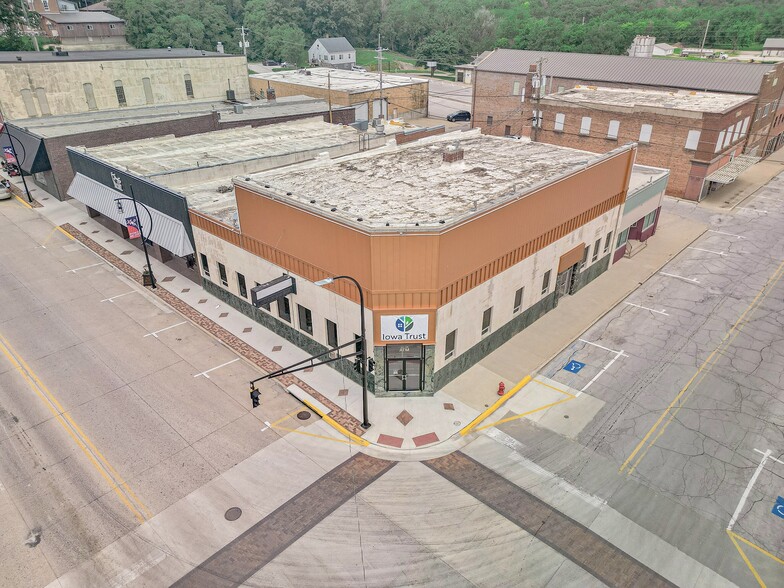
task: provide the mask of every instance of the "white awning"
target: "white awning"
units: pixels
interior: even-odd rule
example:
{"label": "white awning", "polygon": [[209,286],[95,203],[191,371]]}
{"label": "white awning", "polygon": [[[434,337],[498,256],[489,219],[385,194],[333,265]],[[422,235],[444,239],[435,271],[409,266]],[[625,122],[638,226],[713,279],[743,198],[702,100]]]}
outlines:
{"label": "white awning", "polygon": [[[125,226],[127,217],[135,216],[132,202],[122,201],[124,212],[119,212],[115,198],[127,198],[126,194],[112,189],[77,172],[75,177],[67,191],[68,195],[99,212],[105,216]],[[151,207],[147,206],[152,218],[152,229],[148,239],[168,250],[175,255],[181,257],[195,253],[183,223]],[[139,214],[146,235],[148,230],[149,218],[141,205],[139,205]]]}
{"label": "white awning", "polygon": [[745,171],[760,160],[762,158],[746,155],[738,155],[730,162],[705,177],[705,181],[718,182],[716,183],[728,184],[734,182],[741,173]]}

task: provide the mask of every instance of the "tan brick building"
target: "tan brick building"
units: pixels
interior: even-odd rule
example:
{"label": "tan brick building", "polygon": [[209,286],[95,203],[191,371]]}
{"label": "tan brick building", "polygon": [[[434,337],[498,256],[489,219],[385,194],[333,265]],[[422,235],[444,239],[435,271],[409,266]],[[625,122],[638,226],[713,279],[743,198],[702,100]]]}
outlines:
{"label": "tan brick building", "polygon": [[[496,49],[475,67],[471,126],[493,135],[522,135],[532,119],[536,95],[544,96],[580,85],[655,90],[687,90],[748,95],[754,98],[755,116],[750,120],[745,150],[749,155],[766,156],[778,145],[784,144],[784,108],[780,105],[784,88],[784,63],[774,64],[647,59],[635,57]],[[533,88],[541,76],[540,91]],[[541,58],[542,71],[537,73],[537,64]]]}
{"label": "tan brick building", "polygon": [[[523,134],[531,136],[540,142],[603,153],[627,143],[638,143],[637,163],[671,170],[667,194],[698,201],[711,190],[734,179],[744,168],[741,161],[749,166],[756,161],[756,157],[741,156],[755,110],[755,98],[747,95],[690,92],[669,92],[578,86],[572,89],[545,96],[538,104],[539,115],[522,128]],[[731,170],[727,167],[733,161]]]}
{"label": "tan brick building", "polygon": [[303,69],[250,75],[250,90],[255,95],[266,95],[269,90],[274,90],[274,95],[278,97],[297,95],[305,95],[329,101],[334,105],[355,107],[355,117],[356,121],[365,121],[381,116],[386,119],[401,118],[408,119],[426,117],[428,110],[428,83],[426,79],[397,75],[384,75],[381,83],[378,74],[324,68]]}

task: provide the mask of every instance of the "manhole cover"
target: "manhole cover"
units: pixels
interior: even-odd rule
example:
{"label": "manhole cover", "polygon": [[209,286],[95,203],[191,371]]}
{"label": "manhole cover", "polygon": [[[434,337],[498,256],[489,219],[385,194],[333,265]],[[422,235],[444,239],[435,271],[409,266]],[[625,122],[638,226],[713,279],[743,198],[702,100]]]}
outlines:
{"label": "manhole cover", "polygon": [[461,421],[454,421],[454,426],[459,426],[461,425]]}
{"label": "manhole cover", "polygon": [[225,512],[225,516],[226,520],[231,521],[236,521],[241,516],[242,512],[241,508],[237,507],[231,507]]}
{"label": "manhole cover", "polygon": [[297,418],[300,420],[307,420],[311,417],[311,413],[307,411],[302,411],[298,413],[297,414]]}
{"label": "manhole cover", "polygon": [[568,419],[569,417],[569,415],[563,415],[564,420],[565,419]]}

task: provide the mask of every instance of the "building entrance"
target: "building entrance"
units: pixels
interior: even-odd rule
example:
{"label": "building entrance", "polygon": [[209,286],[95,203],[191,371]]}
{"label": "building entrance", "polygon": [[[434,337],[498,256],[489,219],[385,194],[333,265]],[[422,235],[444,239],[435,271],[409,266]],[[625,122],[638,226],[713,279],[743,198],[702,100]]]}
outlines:
{"label": "building entrance", "polygon": [[423,348],[422,344],[412,344],[408,345],[386,345],[386,372],[387,391],[418,391],[422,389],[423,380],[422,359]]}

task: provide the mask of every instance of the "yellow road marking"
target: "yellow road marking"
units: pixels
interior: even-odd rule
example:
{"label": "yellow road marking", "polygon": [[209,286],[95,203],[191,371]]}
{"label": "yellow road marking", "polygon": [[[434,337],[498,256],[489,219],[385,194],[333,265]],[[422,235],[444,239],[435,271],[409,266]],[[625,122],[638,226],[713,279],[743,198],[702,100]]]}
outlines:
{"label": "yellow road marking", "polygon": [[30,204],[26,202],[18,196],[14,194],[14,198],[20,202],[22,204],[29,209],[31,209],[33,208]]}
{"label": "yellow road marking", "polygon": [[731,531],[727,530],[728,535],[731,541],[732,541],[743,560],[759,584],[761,588],[766,588],[766,585],[750,561],[737,542],[736,537],[740,538]]}
{"label": "yellow road marking", "polygon": [[285,420],[291,418],[299,412],[300,412],[299,408],[298,410],[292,412],[282,417],[269,425],[270,427],[274,427]]}
{"label": "yellow road marking", "polygon": [[531,375],[527,375],[514,387],[510,391],[500,398],[491,406],[479,415],[460,431],[460,435],[463,436],[467,435],[471,430],[488,417],[531,381]]}
{"label": "yellow road marking", "polygon": [[[724,336],[719,344],[698,369],[676,396],[624,462],[619,469],[621,473],[640,451],[675,405],[677,404],[701,372],[713,362],[713,358],[717,355],[730,337],[732,336],[732,341],[742,327],[741,324],[747,314],[755,308],[761,302],[760,297],[782,277],[782,269],[784,269],[784,262],[781,264],[748,306]],[[639,463],[638,459],[634,467]]]}
{"label": "yellow road marking", "polygon": [[74,237],[69,233],[59,226],[57,226],[56,229],[58,230],[67,237],[72,240],[74,240]]}
{"label": "yellow road marking", "polygon": [[300,399],[300,401],[308,407],[312,411],[319,415],[323,420],[325,422],[331,426],[343,435],[358,444],[364,446],[368,446],[371,444],[364,439],[352,433],[325,413],[314,406],[305,399]]}
{"label": "yellow road marking", "polygon": [[771,553],[747,539],[736,533],[734,531],[728,530],[728,533],[732,536],[765,555],[782,565],[784,565],[784,560],[777,557]]}
{"label": "yellow road marking", "polygon": [[540,380],[534,380],[534,382],[543,386],[550,388],[568,396],[572,397],[576,396],[572,394],[555,386],[546,383]]}
{"label": "yellow road marking", "polygon": [[58,228],[57,226],[56,226],[52,228],[50,232],[41,244],[42,248],[46,244]]}
{"label": "yellow road marking", "polygon": [[[65,411],[54,396],[35,374],[18,353],[2,335],[0,335],[0,350],[23,377],[28,385],[44,402],[57,421],[72,438],[87,457],[102,477],[106,480],[122,502],[142,524],[146,520],[142,510],[152,516],[151,512],[135,495],[110,464],[73,420]],[[132,504],[128,497],[138,505]]]}
{"label": "yellow road marking", "polygon": [[312,433],[295,429],[284,427],[272,425],[271,426],[276,429],[299,434],[311,437],[332,441],[347,444],[352,444],[352,440],[340,439],[336,438]]}
{"label": "yellow road marking", "polygon": [[568,397],[548,404],[511,417],[508,417],[492,423],[488,424],[476,429],[478,431],[480,431],[497,425],[519,419],[531,414],[547,409],[556,405],[575,399],[574,395],[568,395]]}

